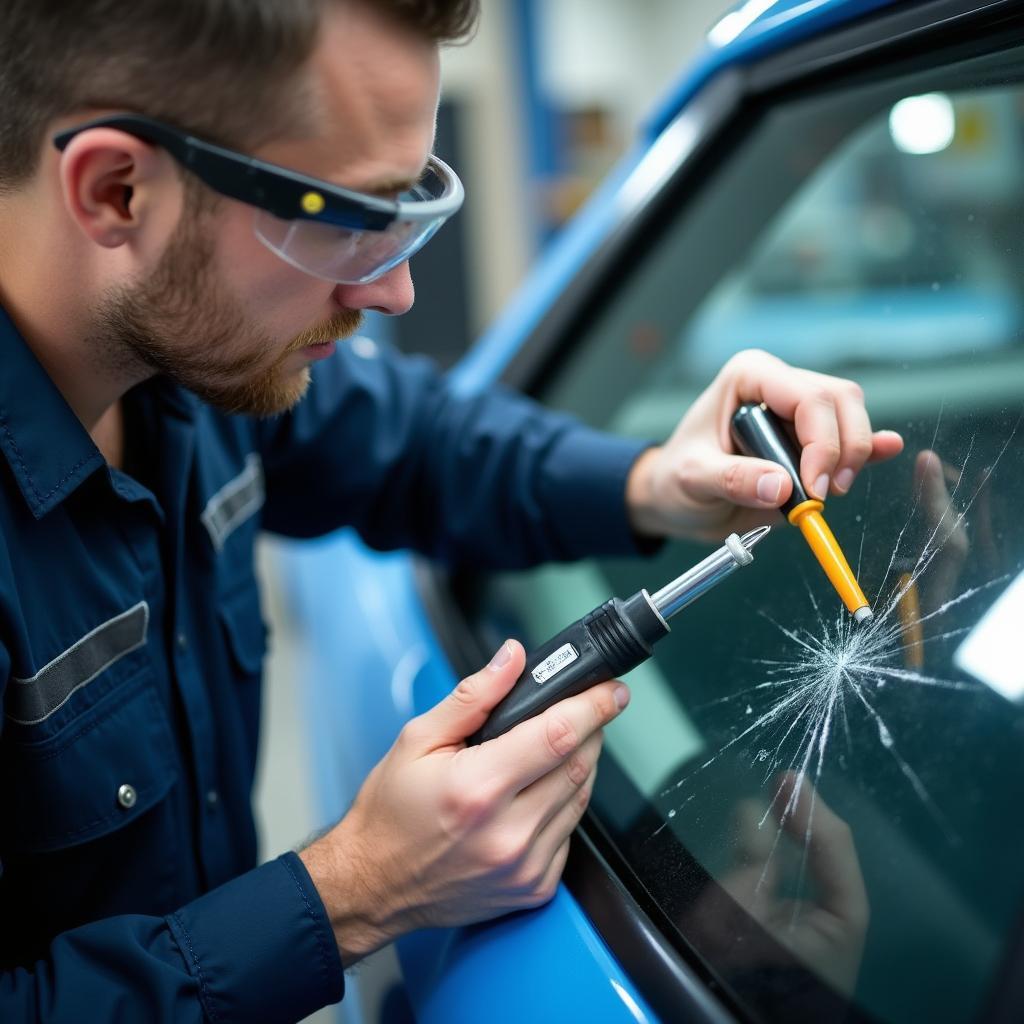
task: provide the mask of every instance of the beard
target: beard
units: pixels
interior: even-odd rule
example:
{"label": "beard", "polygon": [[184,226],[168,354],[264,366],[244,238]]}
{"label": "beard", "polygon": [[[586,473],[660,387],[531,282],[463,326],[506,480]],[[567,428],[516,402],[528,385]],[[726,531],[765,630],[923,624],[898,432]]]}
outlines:
{"label": "beard", "polygon": [[[284,347],[245,314],[243,306],[217,281],[212,241],[199,214],[186,210],[155,270],[146,280],[106,296],[96,313],[90,338],[95,357],[109,373],[137,379],[141,368],[147,377],[155,370],[221,411],[266,417],[279,414],[293,407],[306,393],[310,379],[309,367],[288,367],[289,356],[312,345],[325,344],[352,334],[360,328],[363,318],[358,310],[344,310],[294,336]],[[245,355],[232,355],[243,343]]]}

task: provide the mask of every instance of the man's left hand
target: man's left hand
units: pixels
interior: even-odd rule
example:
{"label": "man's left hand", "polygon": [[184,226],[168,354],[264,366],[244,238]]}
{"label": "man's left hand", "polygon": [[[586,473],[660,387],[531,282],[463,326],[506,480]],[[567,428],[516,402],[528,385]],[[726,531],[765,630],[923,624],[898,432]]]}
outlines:
{"label": "man's left hand", "polygon": [[890,459],[903,449],[902,437],[891,430],[872,431],[860,386],[851,381],[793,367],[765,352],[751,349],[732,357],[693,405],[665,444],[646,451],[636,462],[627,481],[626,499],[631,523],[639,534],[713,540],[772,521],[776,509],[790,496],[792,485],[788,475],[773,462],[737,455],[730,434],[730,418],[741,404],[763,402],[782,419],[792,422],[801,448],[800,475],[808,494],[823,499],[829,494],[845,494],[866,462]]}

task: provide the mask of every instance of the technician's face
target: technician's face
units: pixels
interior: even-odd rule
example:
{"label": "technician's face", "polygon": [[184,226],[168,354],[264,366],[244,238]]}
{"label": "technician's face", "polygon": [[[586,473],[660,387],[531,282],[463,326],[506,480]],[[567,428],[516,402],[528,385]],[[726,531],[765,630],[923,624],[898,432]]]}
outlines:
{"label": "technician's face", "polygon": [[[221,409],[265,415],[286,410],[306,392],[311,361],[330,353],[329,341],[354,333],[366,308],[397,315],[411,308],[414,293],[407,262],[368,285],[337,285],[314,278],[288,265],[261,244],[253,234],[253,208],[223,199],[211,211],[185,215],[152,276],[109,302],[100,315],[100,329],[154,367]],[[352,189],[395,194],[390,183],[417,179],[432,148],[438,91],[438,50],[377,16],[368,4],[333,4],[326,7],[319,43],[310,62],[311,96],[317,107],[312,137],[283,141],[266,146],[254,155]]]}

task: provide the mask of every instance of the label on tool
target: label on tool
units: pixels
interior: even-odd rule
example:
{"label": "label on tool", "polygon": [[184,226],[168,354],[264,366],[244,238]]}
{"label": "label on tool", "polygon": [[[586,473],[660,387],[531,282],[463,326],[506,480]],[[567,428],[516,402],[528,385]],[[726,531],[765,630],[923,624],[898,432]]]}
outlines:
{"label": "label on tool", "polygon": [[579,655],[577,651],[571,643],[566,643],[555,651],[547,658],[532,670],[532,675],[536,683],[542,684],[556,674],[567,665],[578,659]]}

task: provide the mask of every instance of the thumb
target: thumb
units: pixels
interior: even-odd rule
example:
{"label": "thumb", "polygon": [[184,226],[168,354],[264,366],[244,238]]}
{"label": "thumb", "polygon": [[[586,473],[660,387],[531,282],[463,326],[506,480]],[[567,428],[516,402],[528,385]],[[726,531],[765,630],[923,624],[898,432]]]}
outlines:
{"label": "thumb", "polygon": [[776,463],[752,457],[715,452],[706,456],[698,472],[693,474],[688,481],[688,490],[692,498],[703,502],[723,500],[735,505],[761,509],[776,508],[789,498],[792,491],[792,482],[788,474]]}
{"label": "thumb", "polygon": [[421,717],[424,735],[429,736],[431,745],[436,747],[460,743],[482,727],[488,715],[513,687],[525,667],[525,653],[521,644],[514,640],[507,640],[498,650],[487,666],[462,680],[444,699]]}

